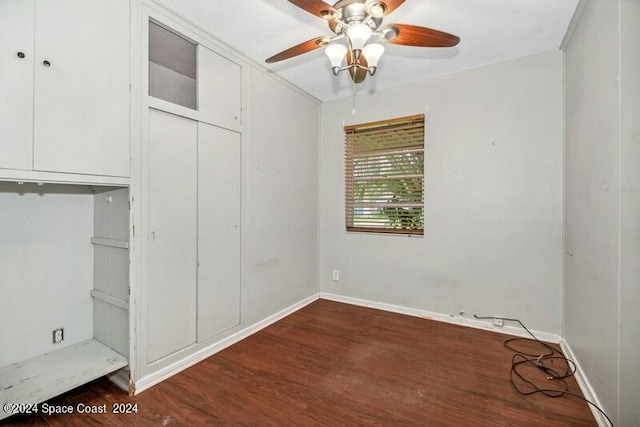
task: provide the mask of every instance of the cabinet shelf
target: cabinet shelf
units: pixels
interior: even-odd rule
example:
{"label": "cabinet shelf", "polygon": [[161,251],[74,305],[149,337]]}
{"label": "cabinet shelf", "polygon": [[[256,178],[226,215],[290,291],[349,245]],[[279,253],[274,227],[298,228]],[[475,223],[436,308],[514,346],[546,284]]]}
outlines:
{"label": "cabinet shelf", "polygon": [[95,245],[100,246],[110,247],[124,249],[129,249],[129,244],[128,240],[123,240],[106,238],[92,237],[90,242]]}
{"label": "cabinet shelf", "polygon": [[96,299],[124,310],[129,310],[129,303],[126,301],[116,297],[114,297],[103,292],[94,289],[91,292],[91,296]]}
{"label": "cabinet shelf", "polygon": [[[77,344],[30,359],[0,368],[0,408],[6,403],[19,403],[30,404],[39,403],[73,389],[79,386],[127,366],[127,359],[94,339],[90,339]],[[0,420],[10,415],[0,409]]]}

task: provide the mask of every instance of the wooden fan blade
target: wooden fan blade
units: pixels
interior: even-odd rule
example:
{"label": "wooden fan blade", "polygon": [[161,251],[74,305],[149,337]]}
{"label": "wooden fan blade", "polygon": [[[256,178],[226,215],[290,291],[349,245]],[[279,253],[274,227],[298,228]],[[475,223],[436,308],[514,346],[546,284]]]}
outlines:
{"label": "wooden fan blade", "polygon": [[382,0],[382,4],[383,2],[386,6],[384,15],[385,16],[391,13],[405,2],[405,0]]}
{"label": "wooden fan blade", "polygon": [[267,59],[265,63],[272,63],[277,62],[309,52],[319,48],[324,45],[323,40],[327,40],[327,36],[320,36],[302,43],[290,48],[283,51]]}
{"label": "wooden fan blade", "polygon": [[454,35],[428,28],[417,26],[402,24],[391,24],[386,27],[394,30],[398,33],[395,37],[388,40],[391,44],[422,47],[451,47],[455,46],[459,43],[460,38]]}
{"label": "wooden fan blade", "polygon": [[323,12],[328,12],[335,16],[339,15],[338,11],[332,6],[328,4],[321,0],[290,0],[288,1],[304,10],[316,16],[323,18]]}
{"label": "wooden fan blade", "polygon": [[[349,72],[353,81],[357,84],[362,82],[366,79],[367,75],[367,70],[355,67],[350,67]],[[368,67],[367,61],[363,55],[361,55],[358,62],[361,66]],[[347,63],[350,64],[352,63],[352,56],[351,51],[347,51]]]}

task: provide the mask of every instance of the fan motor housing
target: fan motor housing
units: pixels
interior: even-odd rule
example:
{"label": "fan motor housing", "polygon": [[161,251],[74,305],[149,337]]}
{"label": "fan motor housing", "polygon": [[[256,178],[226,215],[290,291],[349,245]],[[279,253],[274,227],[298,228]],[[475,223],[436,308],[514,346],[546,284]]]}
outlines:
{"label": "fan motor housing", "polygon": [[[363,0],[359,1],[355,0],[342,0],[337,2],[334,6],[336,10],[340,11],[341,21],[347,24],[351,24],[353,22],[362,22],[368,15],[366,9],[365,3]],[[378,18],[372,17],[366,24],[374,30],[377,30],[380,26],[382,22],[382,18]],[[338,35],[345,33],[345,27],[336,25],[335,22],[330,21],[329,24],[331,30]]]}

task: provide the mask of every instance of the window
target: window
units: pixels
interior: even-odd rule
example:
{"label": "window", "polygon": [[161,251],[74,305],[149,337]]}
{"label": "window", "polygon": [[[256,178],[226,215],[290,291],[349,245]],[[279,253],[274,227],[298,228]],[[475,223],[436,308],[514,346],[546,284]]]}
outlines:
{"label": "window", "polygon": [[424,115],[411,116],[377,122],[346,126],[345,133],[346,231],[423,235],[424,225]]}

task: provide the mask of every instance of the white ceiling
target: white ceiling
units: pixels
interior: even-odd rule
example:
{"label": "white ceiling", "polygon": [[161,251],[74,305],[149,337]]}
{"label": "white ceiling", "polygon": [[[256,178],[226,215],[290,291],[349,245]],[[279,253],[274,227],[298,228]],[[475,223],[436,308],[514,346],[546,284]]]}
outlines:
{"label": "white ceiling", "polygon": [[[558,50],[579,0],[408,0],[385,19],[382,24],[399,23],[423,26],[454,34],[461,38],[459,45],[453,48],[420,48],[385,44],[386,51],[380,61],[377,75],[356,86],[357,92],[374,90],[534,54]],[[322,48],[275,64],[264,64],[265,59],[294,45],[325,34],[331,34],[326,22],[284,0],[159,0],[164,4],[190,19],[227,44],[323,101],[352,95],[353,85],[346,71],[336,78],[331,74],[329,61]]]}

